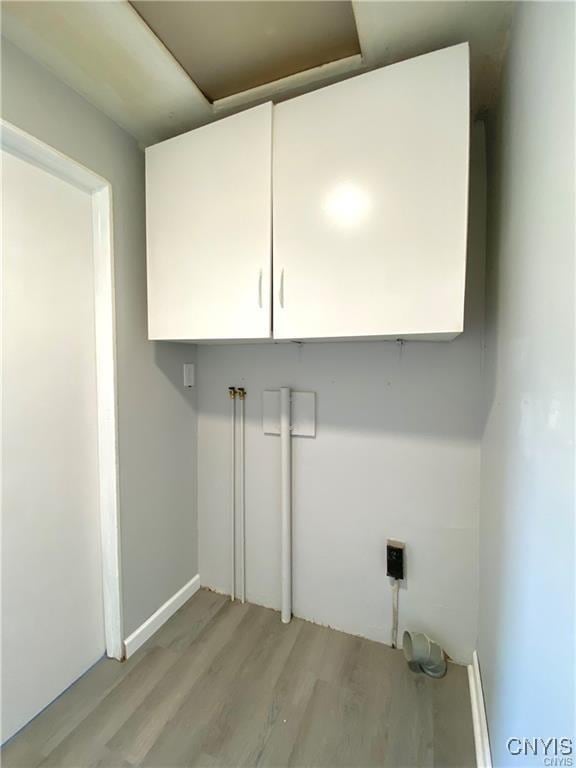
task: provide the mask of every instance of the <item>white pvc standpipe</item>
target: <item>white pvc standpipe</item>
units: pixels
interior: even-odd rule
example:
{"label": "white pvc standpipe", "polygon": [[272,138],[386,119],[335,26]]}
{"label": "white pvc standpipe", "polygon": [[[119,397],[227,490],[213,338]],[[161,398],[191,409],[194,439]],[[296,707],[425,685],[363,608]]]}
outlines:
{"label": "white pvc standpipe", "polygon": [[235,554],[236,524],[236,392],[231,387],[229,391],[231,402],[231,522],[231,589],[230,593],[231,599],[234,602],[236,590],[236,558]]}
{"label": "white pvc standpipe", "polygon": [[240,545],[240,599],[243,604],[245,601],[246,584],[245,571],[245,452],[244,448],[245,438],[245,392],[241,389],[239,403],[239,440],[238,444],[239,452],[239,523]]}
{"label": "white pvc standpipe", "polygon": [[283,386],[280,390],[280,431],[281,453],[281,505],[282,555],[281,559],[282,577],[282,591],[281,618],[283,623],[290,623],[292,612],[292,485],[291,450],[291,402],[290,389]]}

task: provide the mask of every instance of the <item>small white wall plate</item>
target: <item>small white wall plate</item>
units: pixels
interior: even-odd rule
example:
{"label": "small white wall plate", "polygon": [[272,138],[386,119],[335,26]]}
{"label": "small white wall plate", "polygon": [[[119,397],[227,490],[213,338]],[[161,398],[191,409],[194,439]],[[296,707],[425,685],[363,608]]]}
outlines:
{"label": "small white wall plate", "polygon": [[195,367],[194,363],[183,363],[183,383],[185,388],[191,388],[195,386]]}
{"label": "small white wall plate", "polygon": [[[316,431],[315,406],[315,392],[305,392],[291,391],[292,436],[315,437]],[[265,434],[280,435],[280,390],[264,390],[262,399],[263,429]]]}

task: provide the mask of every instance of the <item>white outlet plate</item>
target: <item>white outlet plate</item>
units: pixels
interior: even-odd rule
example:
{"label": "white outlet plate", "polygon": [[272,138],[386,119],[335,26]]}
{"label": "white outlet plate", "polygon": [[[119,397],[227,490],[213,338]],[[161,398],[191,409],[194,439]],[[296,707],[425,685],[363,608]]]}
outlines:
{"label": "white outlet plate", "polygon": [[[305,392],[291,391],[292,431],[292,436],[315,437],[316,431],[315,404],[315,392]],[[263,420],[263,430],[265,434],[280,435],[280,390],[265,390],[263,394],[262,404]]]}
{"label": "white outlet plate", "polygon": [[183,383],[185,388],[190,388],[194,387],[195,383],[195,367],[194,363],[183,363]]}

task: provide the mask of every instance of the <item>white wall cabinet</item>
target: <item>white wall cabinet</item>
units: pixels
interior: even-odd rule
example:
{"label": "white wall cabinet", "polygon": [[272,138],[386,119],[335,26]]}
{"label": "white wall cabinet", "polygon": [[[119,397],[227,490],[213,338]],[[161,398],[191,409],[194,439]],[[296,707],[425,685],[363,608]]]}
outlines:
{"label": "white wall cabinet", "polygon": [[147,242],[149,338],[179,340],[268,339],[271,334],[270,286],[271,278],[271,135],[272,106],[268,103],[211,124],[146,149]]}
{"label": "white wall cabinet", "polygon": [[279,104],[261,106],[153,147],[147,151],[149,302],[150,337],[195,340],[268,338],[271,325],[271,237],[273,241],[273,337],[278,339],[399,338],[450,339],[463,330],[467,226],[469,145],[469,55],[466,43],[373,71]]}
{"label": "white wall cabinet", "polygon": [[463,330],[464,291],[467,225],[469,130],[468,81],[468,45],[461,45],[380,69],[279,104],[275,107],[273,137],[274,337],[281,339],[368,337],[401,337],[450,338]]}

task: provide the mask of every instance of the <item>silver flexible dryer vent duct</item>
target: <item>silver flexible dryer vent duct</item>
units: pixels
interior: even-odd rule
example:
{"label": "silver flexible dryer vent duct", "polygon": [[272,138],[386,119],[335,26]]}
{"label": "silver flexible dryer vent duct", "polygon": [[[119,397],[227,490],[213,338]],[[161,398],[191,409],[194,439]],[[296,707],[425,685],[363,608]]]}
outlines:
{"label": "silver flexible dryer vent duct", "polygon": [[447,666],[445,655],[441,647],[424,634],[405,631],[403,635],[403,651],[406,659],[410,667],[413,671],[422,672],[434,678],[441,678],[446,674]]}

